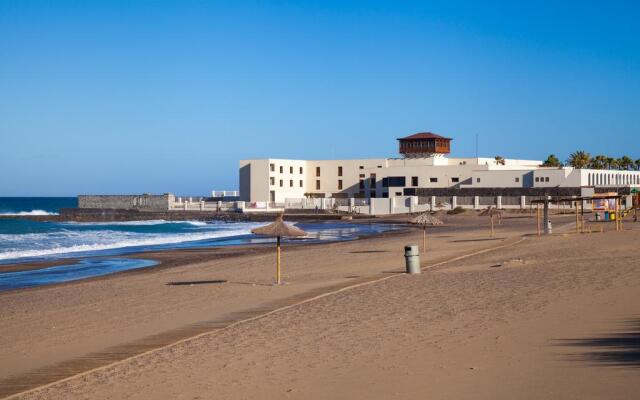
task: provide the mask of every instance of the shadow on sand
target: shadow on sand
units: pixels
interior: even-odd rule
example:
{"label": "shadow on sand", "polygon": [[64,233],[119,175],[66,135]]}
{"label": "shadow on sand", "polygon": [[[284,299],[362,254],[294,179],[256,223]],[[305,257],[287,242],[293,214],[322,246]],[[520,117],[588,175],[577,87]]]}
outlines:
{"label": "shadow on sand", "polygon": [[640,368],[640,318],[638,317],[622,321],[620,330],[611,334],[592,338],[566,339],[561,339],[556,341],[557,345],[584,349],[579,353],[573,353],[568,356],[570,360],[577,361],[587,362],[609,366],[620,367]]}
{"label": "shadow on sand", "polygon": [[273,284],[256,282],[226,281],[228,280],[201,280],[199,281],[174,281],[165,283],[168,286],[187,286],[196,285],[217,284],[221,284],[225,283],[230,284],[244,285],[257,286],[273,286]]}
{"label": "shadow on sand", "polygon": [[228,282],[225,280],[202,280],[200,281],[187,281],[169,282],[165,284],[168,286],[184,286],[192,285],[213,284],[220,284]]}
{"label": "shadow on sand", "polygon": [[348,253],[355,254],[360,254],[377,253],[386,253],[390,251],[382,250],[364,250],[362,251],[351,251]]}

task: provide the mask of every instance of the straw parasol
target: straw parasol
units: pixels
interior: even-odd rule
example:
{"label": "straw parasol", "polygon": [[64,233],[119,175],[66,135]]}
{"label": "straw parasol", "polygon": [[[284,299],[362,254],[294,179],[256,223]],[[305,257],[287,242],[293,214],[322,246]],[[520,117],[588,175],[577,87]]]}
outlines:
{"label": "straw parasol", "polygon": [[494,234],[494,216],[498,216],[499,225],[500,223],[501,225],[503,212],[502,211],[497,209],[490,206],[488,208],[482,211],[479,215],[482,216],[489,216],[490,218],[491,230],[491,235],[493,238]]}
{"label": "straw parasol", "polygon": [[418,225],[422,227],[423,231],[423,251],[427,252],[426,251],[426,230],[427,226],[443,225],[443,221],[437,217],[426,212],[408,221],[411,224]]}
{"label": "straw parasol", "polygon": [[276,221],[268,225],[253,229],[251,232],[258,235],[273,237],[277,238],[277,253],[276,281],[278,285],[281,284],[281,270],[280,263],[281,241],[281,237],[298,237],[307,235],[307,233],[303,230],[294,226],[286,224],[283,220],[283,215],[281,214],[277,217]]}

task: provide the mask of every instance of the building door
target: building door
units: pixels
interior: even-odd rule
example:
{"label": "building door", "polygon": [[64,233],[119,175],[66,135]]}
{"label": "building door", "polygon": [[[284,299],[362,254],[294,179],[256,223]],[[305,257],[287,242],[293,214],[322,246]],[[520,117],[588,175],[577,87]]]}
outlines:
{"label": "building door", "polygon": [[275,202],[275,191],[271,190],[273,191],[270,191],[270,202]]}

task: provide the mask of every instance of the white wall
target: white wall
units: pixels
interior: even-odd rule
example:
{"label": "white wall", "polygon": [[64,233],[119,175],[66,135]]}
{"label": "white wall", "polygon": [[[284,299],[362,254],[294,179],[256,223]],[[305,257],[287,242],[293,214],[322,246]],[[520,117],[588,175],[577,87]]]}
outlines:
{"label": "white wall", "polygon": [[473,188],[484,188],[507,187],[513,188],[524,187],[526,179],[525,175],[530,174],[531,170],[509,170],[503,169],[501,170],[479,170],[473,171],[472,176],[471,184],[462,186],[462,187]]}

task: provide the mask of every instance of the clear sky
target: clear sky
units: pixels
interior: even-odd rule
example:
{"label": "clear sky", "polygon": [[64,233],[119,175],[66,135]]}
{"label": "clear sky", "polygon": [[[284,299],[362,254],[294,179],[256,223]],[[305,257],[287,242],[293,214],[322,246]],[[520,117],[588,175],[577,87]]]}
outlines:
{"label": "clear sky", "polygon": [[476,135],[480,136],[480,156],[541,159],[554,152],[563,160],[574,150],[640,158],[640,5],[638,1],[494,2],[459,1],[228,1],[0,1],[0,195],[75,195],[81,193],[115,193],[170,192],[197,195],[238,186],[238,159],[272,157],[311,159],[397,156],[397,137],[428,130],[454,138],[452,156],[474,156]]}

